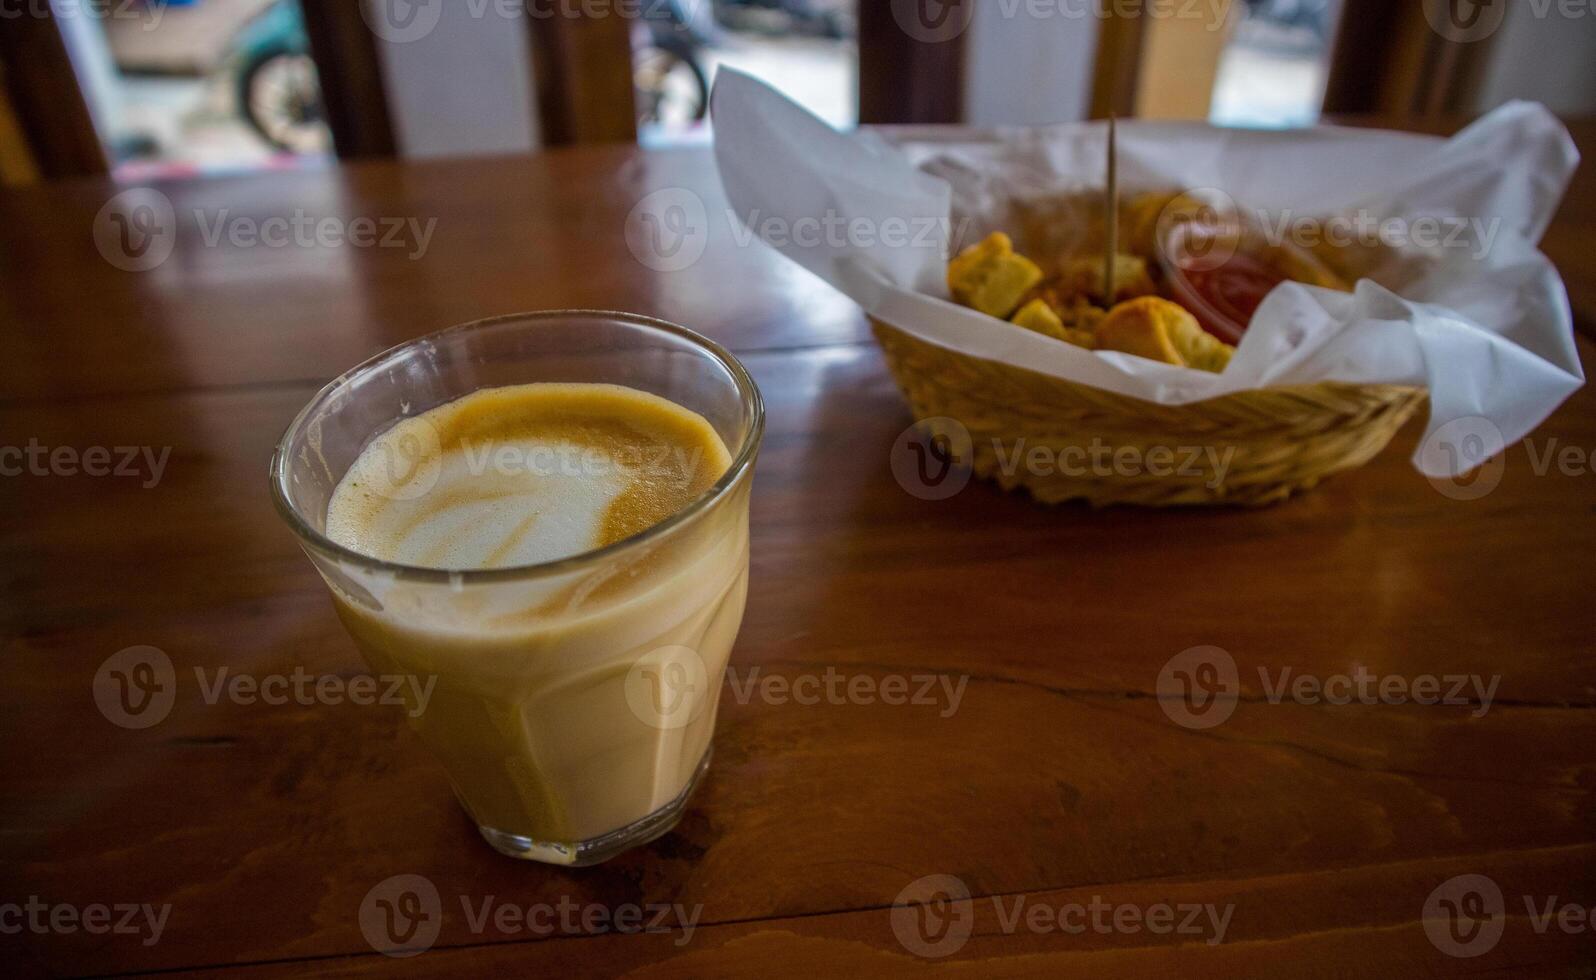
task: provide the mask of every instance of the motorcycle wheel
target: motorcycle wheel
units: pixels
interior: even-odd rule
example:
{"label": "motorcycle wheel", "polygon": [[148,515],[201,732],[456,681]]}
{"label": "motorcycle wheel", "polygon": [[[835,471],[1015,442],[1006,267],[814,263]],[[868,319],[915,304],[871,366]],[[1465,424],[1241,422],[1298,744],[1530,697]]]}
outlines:
{"label": "motorcycle wheel", "polygon": [[294,153],[318,153],[327,151],[329,141],[314,62],[307,53],[287,49],[276,49],[257,54],[240,73],[237,98],[245,120],[275,150]]}
{"label": "motorcycle wheel", "polygon": [[650,44],[634,51],[634,80],[639,124],[682,125],[702,120],[707,114],[709,87],[703,70],[696,60],[679,52],[654,44]]}

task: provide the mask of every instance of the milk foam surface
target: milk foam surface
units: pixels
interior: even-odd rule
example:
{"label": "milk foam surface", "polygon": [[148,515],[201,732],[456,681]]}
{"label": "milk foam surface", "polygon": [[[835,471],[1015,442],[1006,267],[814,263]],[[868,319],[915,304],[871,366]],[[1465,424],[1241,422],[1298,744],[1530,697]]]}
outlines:
{"label": "milk foam surface", "polygon": [[332,540],[363,554],[411,565],[456,569],[507,567],[551,561],[614,543],[665,519],[708,489],[729,467],[730,457],[718,434],[703,417],[657,396],[615,385],[547,383],[484,389],[405,420],[373,439],[337,487],[328,508],[326,532]]}

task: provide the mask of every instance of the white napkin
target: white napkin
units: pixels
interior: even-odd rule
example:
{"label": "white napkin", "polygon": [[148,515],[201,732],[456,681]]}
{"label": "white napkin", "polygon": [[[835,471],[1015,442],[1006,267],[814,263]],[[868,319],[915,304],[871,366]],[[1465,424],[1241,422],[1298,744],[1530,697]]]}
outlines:
{"label": "white napkin", "polygon": [[1487,419],[1495,430],[1475,458],[1420,449],[1413,464],[1429,476],[1457,476],[1527,435],[1583,383],[1566,292],[1554,267],[1536,248],[1579,160],[1564,127],[1540,105],[1518,102],[1503,106],[1448,141],[1406,134],[1326,127],[1288,133],[1220,129],[1194,123],[1122,123],[1119,128],[1120,177],[1123,188],[1219,188],[1247,207],[1310,216],[1365,213],[1468,236],[1452,247],[1436,248],[1395,291],[1365,278],[1351,294],[1288,282],[1277,287],[1260,306],[1228,370],[1217,375],[1112,352],[1091,352],[990,318],[946,300],[945,270],[956,200],[977,226],[1014,187],[1101,187],[1107,126],[1096,122],[1028,130],[898,129],[841,134],[764,84],[743,73],[722,68],[712,98],[717,163],[733,213],[750,231],[860,304],[866,312],[929,343],[1162,404],[1184,404],[1239,390],[1323,381],[1422,385],[1431,393],[1427,438],[1453,419]]}

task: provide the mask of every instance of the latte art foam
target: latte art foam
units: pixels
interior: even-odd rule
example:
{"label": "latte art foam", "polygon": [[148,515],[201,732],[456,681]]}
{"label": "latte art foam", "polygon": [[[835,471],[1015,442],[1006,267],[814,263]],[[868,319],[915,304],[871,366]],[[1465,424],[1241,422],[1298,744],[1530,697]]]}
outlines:
{"label": "latte art foam", "polygon": [[452,569],[509,567],[552,561],[618,542],[664,520],[709,489],[729,469],[730,456],[714,428],[701,416],[658,396],[615,385],[545,383],[484,389],[404,420],[372,440],[336,488],[328,508],[326,534],[333,540],[362,554],[410,565]]}

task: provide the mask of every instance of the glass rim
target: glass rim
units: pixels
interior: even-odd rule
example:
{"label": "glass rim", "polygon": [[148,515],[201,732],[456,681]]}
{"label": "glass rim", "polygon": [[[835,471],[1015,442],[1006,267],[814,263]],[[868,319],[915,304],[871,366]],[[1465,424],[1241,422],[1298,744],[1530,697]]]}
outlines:
{"label": "glass rim", "polygon": [[[302,543],[335,558],[406,580],[456,584],[466,581],[488,583],[561,574],[602,562],[657,539],[693,521],[730,492],[752,466],[763,437],[766,410],[760,390],[742,363],[724,346],[691,329],[663,319],[628,312],[587,309],[564,309],[505,314],[469,321],[402,342],[364,360],[323,385],[296,414],[274,447],[269,473],[274,506]],[[641,531],[604,546],[549,561],[492,568],[444,568],[408,564],[375,557],[340,544],[312,526],[288,498],[290,461],[287,449],[291,439],[300,433],[313,411],[358,378],[368,374],[407,351],[449,336],[481,330],[513,321],[536,322],[558,319],[608,319],[678,337],[709,353],[731,375],[749,426],[725,473],[714,484],[671,515]]]}

